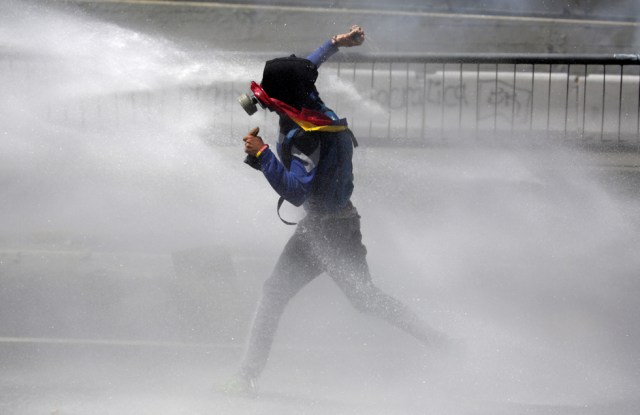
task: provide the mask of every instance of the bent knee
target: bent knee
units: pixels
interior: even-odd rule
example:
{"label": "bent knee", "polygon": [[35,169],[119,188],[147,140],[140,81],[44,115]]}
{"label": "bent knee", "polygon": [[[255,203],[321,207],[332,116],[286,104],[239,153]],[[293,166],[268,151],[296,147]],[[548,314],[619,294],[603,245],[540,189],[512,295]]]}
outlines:
{"label": "bent knee", "polygon": [[353,307],[359,311],[365,313],[373,313],[385,308],[386,308],[385,296],[379,289],[372,285],[366,285],[368,286],[358,288],[347,293],[347,296]]}

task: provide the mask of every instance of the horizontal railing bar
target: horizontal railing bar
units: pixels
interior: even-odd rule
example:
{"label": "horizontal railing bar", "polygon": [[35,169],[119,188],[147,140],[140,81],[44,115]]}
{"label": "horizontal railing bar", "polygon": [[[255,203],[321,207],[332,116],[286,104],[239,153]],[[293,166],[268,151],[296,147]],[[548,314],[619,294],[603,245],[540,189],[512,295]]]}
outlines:
{"label": "horizontal railing bar", "polygon": [[564,64],[587,65],[640,65],[640,54],[503,54],[454,54],[450,53],[436,54],[366,54],[344,53],[335,55],[332,60],[347,62],[392,62],[417,63],[485,64]]}
{"label": "horizontal railing bar", "polygon": [[[577,65],[633,65],[640,66],[640,54],[564,54],[556,53],[548,54],[526,53],[408,53],[386,54],[365,54],[343,51],[331,57],[331,62],[366,63],[376,62],[381,63],[428,63],[441,64],[445,63],[456,64],[541,64],[564,65],[568,64]],[[248,53],[244,52],[225,52],[226,55],[252,60],[265,61],[280,56],[289,56],[291,53],[273,51],[269,52]],[[0,47],[0,59],[21,60],[21,59],[30,60],[46,59],[46,56],[36,55],[14,51]],[[297,56],[306,56],[300,52]]]}
{"label": "horizontal railing bar", "polygon": [[[631,65],[640,66],[640,54],[617,53],[613,54],[572,54],[550,53],[545,54],[535,53],[400,53],[386,54],[382,53],[366,54],[343,50],[331,57],[330,62],[353,63],[394,63],[475,64],[524,64],[579,65]],[[230,55],[250,60],[265,61],[280,56],[290,56],[290,52],[271,51],[254,53],[236,52],[230,53]],[[298,52],[297,56],[306,56]]]}

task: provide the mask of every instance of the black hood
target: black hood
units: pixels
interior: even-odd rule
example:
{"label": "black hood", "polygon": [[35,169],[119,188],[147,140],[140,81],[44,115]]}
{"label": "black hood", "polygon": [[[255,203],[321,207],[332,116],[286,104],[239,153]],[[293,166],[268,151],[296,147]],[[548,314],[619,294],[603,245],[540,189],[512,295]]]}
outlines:
{"label": "black hood", "polygon": [[289,105],[298,109],[304,108],[315,109],[319,105],[310,96],[310,94],[318,95],[315,85],[318,74],[317,66],[307,59],[292,56],[273,59],[266,62],[263,73],[263,78],[261,82],[261,86],[270,97],[275,98]]}

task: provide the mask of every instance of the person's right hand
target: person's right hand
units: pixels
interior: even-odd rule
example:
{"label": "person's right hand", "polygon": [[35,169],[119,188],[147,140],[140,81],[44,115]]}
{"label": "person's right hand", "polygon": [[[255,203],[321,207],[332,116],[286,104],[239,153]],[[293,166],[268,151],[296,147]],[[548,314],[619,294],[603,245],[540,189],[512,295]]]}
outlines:
{"label": "person's right hand", "polygon": [[346,47],[359,46],[364,42],[365,38],[365,34],[362,28],[357,25],[353,25],[348,33],[336,35],[332,37],[333,44],[339,47]]}

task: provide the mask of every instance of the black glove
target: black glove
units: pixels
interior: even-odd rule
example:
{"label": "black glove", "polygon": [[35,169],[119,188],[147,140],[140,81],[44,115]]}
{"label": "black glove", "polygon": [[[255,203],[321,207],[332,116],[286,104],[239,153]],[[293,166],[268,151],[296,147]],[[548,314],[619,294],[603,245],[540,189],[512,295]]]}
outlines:
{"label": "black glove", "polygon": [[261,170],[261,166],[258,158],[254,156],[248,155],[244,158],[244,163],[257,170]]}

